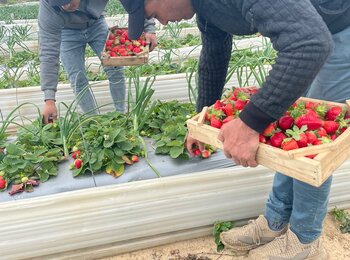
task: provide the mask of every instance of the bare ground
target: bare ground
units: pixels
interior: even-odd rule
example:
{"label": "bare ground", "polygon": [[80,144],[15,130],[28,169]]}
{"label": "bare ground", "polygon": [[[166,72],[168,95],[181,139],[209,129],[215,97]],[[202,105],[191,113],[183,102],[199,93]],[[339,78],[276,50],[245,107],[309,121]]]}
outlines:
{"label": "bare ground", "polygon": [[[216,251],[216,245],[212,236],[208,236],[199,238],[152,248],[137,251],[129,253],[102,259],[103,260],[242,260],[247,259],[247,257],[241,256],[234,256],[230,251],[225,251],[218,253]],[[350,260],[350,234],[341,234],[338,225],[330,214],[328,214],[324,224],[324,231],[322,237],[324,245],[329,255],[329,260]]]}

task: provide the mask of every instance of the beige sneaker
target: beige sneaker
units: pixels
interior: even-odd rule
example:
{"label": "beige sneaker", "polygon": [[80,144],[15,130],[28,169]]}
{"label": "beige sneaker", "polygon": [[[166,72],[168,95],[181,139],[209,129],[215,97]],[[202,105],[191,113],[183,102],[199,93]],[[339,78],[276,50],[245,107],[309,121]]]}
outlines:
{"label": "beige sneaker", "polygon": [[306,260],[322,260],[329,259],[326,250],[322,247],[320,239],[317,240],[309,244],[301,244],[297,236],[289,229],[288,229],[287,233],[277,238],[273,241],[262,247],[250,251],[249,255],[249,259],[256,260]]}
{"label": "beige sneaker", "polygon": [[247,225],[242,227],[234,228],[226,232],[222,232],[220,235],[221,240],[225,247],[233,250],[238,253],[243,254],[248,253],[248,251],[270,242],[283,234],[287,231],[288,227],[286,226],[283,230],[279,231],[274,231],[269,228],[268,223],[266,219],[262,214],[255,220],[250,220]]}

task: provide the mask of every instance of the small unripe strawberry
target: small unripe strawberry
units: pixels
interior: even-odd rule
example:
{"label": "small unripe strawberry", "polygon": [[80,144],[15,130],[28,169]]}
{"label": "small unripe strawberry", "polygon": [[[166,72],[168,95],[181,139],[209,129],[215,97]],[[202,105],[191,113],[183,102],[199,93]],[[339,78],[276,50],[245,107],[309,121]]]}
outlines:
{"label": "small unripe strawberry", "polygon": [[131,159],[133,163],[134,162],[139,162],[139,157],[136,155],[132,155]]}
{"label": "small unripe strawberry", "polygon": [[75,152],[79,150],[80,149],[76,146],[73,146],[72,151],[73,152]]}
{"label": "small unripe strawberry", "polygon": [[4,171],[0,171],[0,177],[4,176],[5,172]]}
{"label": "small unripe strawberry", "polygon": [[82,165],[82,160],[80,159],[76,159],[74,162],[75,167],[76,169],[80,169]]}
{"label": "small unripe strawberry", "polygon": [[28,177],[24,176],[26,177],[22,177],[21,180],[22,183],[27,183],[28,181]]}
{"label": "small unripe strawberry", "polygon": [[201,155],[203,159],[204,158],[205,159],[210,157],[211,153],[209,150],[203,150]]}

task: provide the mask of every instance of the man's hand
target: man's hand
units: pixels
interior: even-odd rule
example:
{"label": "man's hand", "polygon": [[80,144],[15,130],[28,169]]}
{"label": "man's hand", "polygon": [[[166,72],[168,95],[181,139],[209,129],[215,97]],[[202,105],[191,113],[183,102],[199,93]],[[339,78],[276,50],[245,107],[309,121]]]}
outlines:
{"label": "man's hand", "polygon": [[220,132],[219,136],[219,140],[223,142],[224,147],[223,149],[224,153],[227,158],[231,158],[237,165],[241,165],[245,167],[255,167],[258,165],[256,161],[256,154],[258,149],[259,143],[259,133],[247,126],[241,119],[237,118],[223,125]]}
{"label": "man's hand", "polygon": [[145,33],[146,44],[149,44],[150,51],[153,51],[154,49],[157,45],[157,38],[155,33]]}
{"label": "man's hand", "polygon": [[55,102],[54,100],[46,100],[45,103],[42,113],[43,115],[43,120],[44,124],[52,123],[52,121],[57,119],[57,111],[56,107]]}
{"label": "man's hand", "polygon": [[205,145],[201,142],[200,142],[192,137],[191,136],[190,134],[187,134],[186,141],[186,148],[190,154],[192,156],[196,155],[194,153],[194,146],[197,145],[200,151],[203,151],[205,147]]}

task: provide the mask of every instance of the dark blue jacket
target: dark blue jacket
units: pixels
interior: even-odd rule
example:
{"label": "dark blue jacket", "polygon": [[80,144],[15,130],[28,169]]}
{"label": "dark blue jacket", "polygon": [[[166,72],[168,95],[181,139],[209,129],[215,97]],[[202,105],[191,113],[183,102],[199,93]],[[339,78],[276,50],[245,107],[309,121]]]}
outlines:
{"label": "dark blue jacket", "polygon": [[249,127],[261,133],[268,124],[279,118],[306,90],[316,76],[332,50],[333,44],[331,33],[337,33],[350,25],[350,0],[202,0],[191,0],[196,13],[198,26],[202,34],[202,48],[199,67],[199,93],[197,103],[197,112],[204,106],[213,104],[222,94],[232,47],[232,35],[246,35],[260,32],[263,36],[269,37],[273,45],[274,49],[278,51],[278,57],[261,89],[258,94],[254,95],[249,103],[241,113],[240,117]]}

